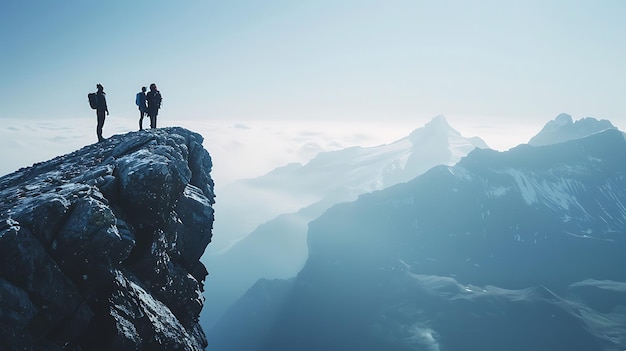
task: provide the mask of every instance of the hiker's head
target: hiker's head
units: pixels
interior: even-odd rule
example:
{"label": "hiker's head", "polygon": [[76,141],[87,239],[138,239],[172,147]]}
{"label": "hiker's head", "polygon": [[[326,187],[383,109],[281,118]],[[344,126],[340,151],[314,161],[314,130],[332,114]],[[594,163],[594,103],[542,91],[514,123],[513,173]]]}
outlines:
{"label": "hiker's head", "polygon": [[157,84],[154,83],[150,84],[150,90],[152,91],[156,91],[157,89],[156,85]]}
{"label": "hiker's head", "polygon": [[142,93],[143,92],[147,92],[145,91],[147,90],[145,86],[141,88]]}
{"label": "hiker's head", "polygon": [[100,84],[96,84],[96,87],[98,91],[103,91],[103,86]]}

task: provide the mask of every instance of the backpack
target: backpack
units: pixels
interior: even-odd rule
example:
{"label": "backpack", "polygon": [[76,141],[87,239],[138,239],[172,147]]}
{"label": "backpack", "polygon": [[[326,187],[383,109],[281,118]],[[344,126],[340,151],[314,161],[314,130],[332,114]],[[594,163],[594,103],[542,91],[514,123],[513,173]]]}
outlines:
{"label": "backpack", "polygon": [[152,108],[157,108],[157,109],[161,107],[162,99],[161,95],[159,91],[152,91],[147,93],[148,106]]}
{"label": "backpack", "polygon": [[97,100],[96,93],[89,93],[88,96],[89,104],[92,109],[97,109]]}

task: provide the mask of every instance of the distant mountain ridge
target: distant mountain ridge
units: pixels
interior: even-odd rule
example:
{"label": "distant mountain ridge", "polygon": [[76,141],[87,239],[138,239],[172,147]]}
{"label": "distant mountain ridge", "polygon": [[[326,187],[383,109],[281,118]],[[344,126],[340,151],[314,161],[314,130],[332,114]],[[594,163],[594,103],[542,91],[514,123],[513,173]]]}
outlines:
{"label": "distant mountain ridge", "polygon": [[[626,346],[626,257],[626,141],[621,131],[610,128],[586,133],[583,138],[541,147],[521,145],[506,152],[476,149],[454,166],[438,166],[411,181],[359,197],[357,201],[335,205],[309,225],[309,260],[294,280],[275,282],[264,280],[255,285],[208,335],[217,349],[258,350],[294,349],[303,350],[525,350],[623,350]],[[243,333],[251,339],[236,338]],[[229,334],[236,327],[237,334]]]}
{"label": "distant mountain ridge", "polygon": [[562,112],[553,120],[547,123],[539,133],[529,140],[528,145],[540,146],[559,143],[581,138],[608,129],[618,129],[609,121],[604,119],[600,120],[590,117],[580,119],[574,122],[571,116]]}
{"label": "distant mountain ridge", "polygon": [[[481,138],[466,138],[448,124],[444,116],[438,116],[423,126],[414,130],[407,136],[389,144],[372,147],[353,147],[331,152],[322,152],[305,165],[293,164],[279,168],[261,177],[237,183],[239,193],[234,193],[227,188],[220,190],[220,212],[222,216],[236,216],[236,212],[258,213],[268,209],[272,202],[280,202],[286,212],[274,214],[250,230],[249,235],[234,245],[227,252],[217,254],[207,253],[202,260],[209,266],[222,268],[211,275],[214,284],[207,287],[207,294],[213,296],[214,303],[203,310],[203,325],[206,329],[239,297],[260,278],[293,278],[302,267],[307,257],[306,234],[308,222],[322,214],[325,210],[337,203],[356,199],[358,195],[409,180],[436,165],[453,164],[476,147],[488,147]],[[245,261],[255,261],[253,266],[241,265]],[[240,203],[242,198],[246,199],[245,203]],[[255,201],[255,194],[260,194]],[[220,227],[224,233],[226,228]]]}
{"label": "distant mountain ridge", "polygon": [[352,188],[367,192],[377,190],[403,181],[407,181],[435,165],[444,164],[453,164],[475,148],[488,148],[487,144],[478,137],[467,138],[451,127],[443,116],[437,116],[423,126],[414,130],[407,136],[391,143],[373,147],[352,147],[340,150],[320,153],[309,162],[303,165],[293,165],[277,169],[264,176],[249,180],[250,183],[266,186],[276,185],[279,190],[299,193],[308,192],[327,194],[338,188]]}
{"label": "distant mountain ridge", "polygon": [[[466,138],[448,124],[444,116],[437,116],[422,127],[416,129],[407,136],[391,143],[372,147],[351,147],[340,150],[320,153],[306,164],[293,163],[276,169],[260,177],[238,181],[234,184],[221,188],[222,200],[220,206],[223,212],[231,216],[242,210],[255,215],[251,223],[246,224],[239,221],[236,226],[229,226],[223,229],[237,238],[246,235],[259,225],[281,214],[294,212],[326,198],[339,196],[347,200],[354,198],[359,194],[376,190],[401,182],[407,181],[436,165],[443,164],[452,165],[476,147],[488,148],[487,144],[478,137]],[[247,198],[245,203],[240,203],[239,198]]]}

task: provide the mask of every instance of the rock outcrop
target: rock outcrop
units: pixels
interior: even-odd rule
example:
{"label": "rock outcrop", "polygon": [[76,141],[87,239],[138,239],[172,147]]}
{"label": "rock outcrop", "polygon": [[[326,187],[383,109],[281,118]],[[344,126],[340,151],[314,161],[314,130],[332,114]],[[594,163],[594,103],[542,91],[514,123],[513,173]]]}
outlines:
{"label": "rock outcrop", "polygon": [[40,163],[0,178],[0,346],[2,350],[202,350],[208,345],[198,320],[203,304],[203,282],[208,273],[199,259],[211,239],[214,197],[210,155],[202,146],[203,136],[181,128],[166,128],[115,136],[101,143],[90,145],[73,153]]}

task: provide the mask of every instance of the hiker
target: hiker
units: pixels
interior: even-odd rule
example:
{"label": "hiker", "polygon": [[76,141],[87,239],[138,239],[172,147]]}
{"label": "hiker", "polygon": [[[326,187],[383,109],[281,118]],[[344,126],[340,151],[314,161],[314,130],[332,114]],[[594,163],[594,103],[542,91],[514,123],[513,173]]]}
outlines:
{"label": "hiker", "polygon": [[109,113],[106,101],[106,94],[103,90],[103,86],[100,84],[95,85],[97,89],[96,96],[96,104],[97,126],[96,130],[99,143],[105,140],[102,136],[102,130],[105,120],[105,111],[107,116]]}
{"label": "hiker", "polygon": [[158,91],[155,83],[150,84],[150,91],[146,94],[147,104],[147,113],[150,118],[150,124],[151,128],[156,128],[158,111],[161,106],[162,97],[159,91]]}
{"label": "hiker", "polygon": [[140,92],[136,94],[136,104],[138,107],[140,113],[139,126],[139,130],[143,130],[142,125],[143,118],[145,117],[147,113],[146,96],[146,87],[142,87]]}

